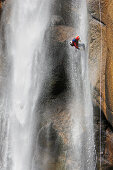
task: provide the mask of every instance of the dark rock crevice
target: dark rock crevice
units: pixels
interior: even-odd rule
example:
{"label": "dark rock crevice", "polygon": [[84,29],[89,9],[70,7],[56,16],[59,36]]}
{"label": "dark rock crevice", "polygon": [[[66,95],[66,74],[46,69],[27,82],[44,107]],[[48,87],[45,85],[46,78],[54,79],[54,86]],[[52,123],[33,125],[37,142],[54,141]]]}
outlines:
{"label": "dark rock crevice", "polygon": [[96,17],[92,15],[91,14],[92,19],[93,19],[100,23],[101,24],[103,25],[101,26],[106,26],[106,25],[102,20],[100,21],[101,20]]}

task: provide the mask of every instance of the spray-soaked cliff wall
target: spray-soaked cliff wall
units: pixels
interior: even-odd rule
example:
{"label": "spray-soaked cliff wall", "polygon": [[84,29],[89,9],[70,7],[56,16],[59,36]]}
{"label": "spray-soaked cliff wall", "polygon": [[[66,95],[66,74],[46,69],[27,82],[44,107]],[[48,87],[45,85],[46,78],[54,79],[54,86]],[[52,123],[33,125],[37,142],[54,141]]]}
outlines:
{"label": "spray-soaked cliff wall", "polygon": [[[100,98],[101,100],[101,107],[104,114],[109,122],[112,126],[113,128],[113,0],[100,0],[100,7],[101,7],[99,10],[99,0],[95,0],[95,1],[91,0],[87,0],[88,6],[89,15],[90,29],[90,58],[89,62],[90,70],[90,75],[91,83],[93,87],[93,99],[94,103],[96,106],[100,106]],[[113,132],[111,126],[111,127],[106,130],[106,142],[104,156],[110,164],[111,165],[113,165]],[[101,99],[100,96],[100,88],[101,90]],[[101,87],[100,84],[100,77],[101,79]],[[101,17],[100,14],[100,10],[101,8]],[[102,54],[101,51],[101,46],[102,48]],[[100,75],[100,71],[101,69],[101,73]],[[103,133],[102,136],[104,137]]]}
{"label": "spray-soaked cliff wall", "polygon": [[[106,0],[101,0],[102,21],[100,23],[99,4],[99,0],[87,0],[88,5],[89,19],[89,30],[90,52],[89,64],[90,70],[90,74],[91,84],[93,88],[93,101],[96,106],[100,106],[100,76],[101,76],[102,104],[102,109],[108,120],[113,125],[112,119],[113,107],[113,73],[112,66],[113,60],[112,62],[113,44],[113,32],[112,28],[113,18],[113,0],[110,1]],[[68,82],[66,69],[68,66],[67,56],[66,52],[67,48],[66,44],[66,40],[71,40],[72,37],[75,36],[75,31],[73,25],[73,21],[70,16],[76,11],[76,17],[78,17],[76,7],[71,8],[71,1],[69,0],[66,1],[64,0],[61,1],[59,0],[56,6],[52,16],[51,17],[51,30],[49,30],[51,33],[51,39],[53,51],[49,50],[47,54],[54,55],[55,64],[53,65],[51,79],[48,79],[44,86],[45,89],[48,89],[43,97],[41,102],[46,101],[48,102],[48,96],[50,96],[49,101],[52,97],[54,102],[57,97],[64,99],[64,92],[69,89],[66,84]],[[64,129],[64,123],[68,130],[68,121],[70,115],[66,111],[62,112],[62,107],[65,102],[60,104],[60,109],[58,110],[59,114],[55,113],[52,117],[52,125],[50,126],[45,125],[45,129],[50,127],[51,134],[57,134],[50,138],[52,147],[54,148],[54,143],[52,137],[60,141],[58,144],[58,148],[60,148],[61,143],[66,147],[67,142],[66,133],[63,129]],[[103,46],[102,53],[102,59],[101,56],[101,28],[102,30],[102,48]],[[44,126],[45,121],[43,121],[41,126]],[[64,152],[63,153],[60,160],[62,160]],[[56,107],[57,100],[54,105]],[[46,133],[43,129],[42,132]],[[44,145],[41,144],[43,149]],[[0,3],[0,6],[4,3]],[[101,70],[99,69],[101,65]],[[72,10],[70,13],[70,9]],[[64,56],[61,58],[60,56]],[[57,154],[60,155],[60,153]],[[101,71],[101,75],[100,74]]]}
{"label": "spray-soaked cliff wall", "polygon": [[[102,109],[106,117],[113,127],[113,56],[113,28],[113,24],[112,26],[113,20],[113,0],[109,1],[110,0],[101,0],[100,3],[101,12],[101,16],[100,15],[99,8],[99,0],[94,1],[92,0],[87,0],[88,4],[89,17],[90,25],[90,58],[89,62],[90,68],[90,75],[92,84],[94,88],[94,97],[95,103],[96,105],[100,105],[100,75],[101,77],[101,95]],[[102,57],[101,54],[101,42],[102,44]],[[100,16],[101,20],[100,22]]]}

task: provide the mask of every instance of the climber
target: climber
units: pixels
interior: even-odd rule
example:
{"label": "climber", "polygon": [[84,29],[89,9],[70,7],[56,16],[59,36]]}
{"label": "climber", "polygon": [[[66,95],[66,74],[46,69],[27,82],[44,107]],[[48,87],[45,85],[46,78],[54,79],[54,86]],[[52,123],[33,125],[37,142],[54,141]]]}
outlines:
{"label": "climber", "polygon": [[81,48],[82,46],[85,51],[85,45],[83,43],[79,43],[80,39],[80,37],[78,36],[75,38],[71,41],[70,40],[70,45],[75,47],[75,48],[80,50],[80,46]]}

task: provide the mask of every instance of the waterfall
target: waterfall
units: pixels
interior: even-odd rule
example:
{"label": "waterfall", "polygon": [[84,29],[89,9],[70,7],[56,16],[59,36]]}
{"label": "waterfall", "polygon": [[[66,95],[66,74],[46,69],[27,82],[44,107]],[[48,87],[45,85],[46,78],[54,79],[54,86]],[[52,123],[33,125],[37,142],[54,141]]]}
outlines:
{"label": "waterfall", "polygon": [[[38,139],[38,134],[40,134],[40,130],[38,129],[40,122],[40,116],[38,110],[39,109],[38,105],[44,81],[47,77],[49,71],[48,60],[46,57],[47,51],[47,43],[45,43],[46,32],[49,26],[50,16],[51,1],[43,0],[7,0],[2,16],[0,28],[0,34],[2,38],[0,40],[0,67],[2,62],[4,64],[0,68],[0,121],[0,152],[1,156],[0,161],[0,170],[41,170],[39,163],[40,161],[44,164],[43,169],[47,169],[46,165],[48,162],[48,155],[45,154],[45,159],[39,156]],[[76,34],[80,36],[81,40],[85,45],[85,50],[78,51],[71,47],[69,47],[70,72],[69,73],[71,81],[72,93],[72,98],[71,103],[69,106],[72,121],[71,126],[71,134],[69,152],[67,150],[67,155],[70,163],[68,170],[95,170],[95,150],[94,141],[93,118],[93,111],[90,91],[90,87],[88,71],[88,28],[87,9],[86,0],[71,0],[71,4],[73,11],[76,11],[76,15],[71,16],[74,22],[72,26],[76,29]],[[44,128],[47,129],[47,142],[49,143],[50,124]],[[51,54],[49,58],[53,57]],[[49,150],[49,145],[47,149]]]}
{"label": "waterfall", "polygon": [[76,31],[76,35],[79,35],[81,40],[85,45],[85,50],[81,49],[82,50],[75,50],[74,48],[70,47],[69,46],[70,64],[70,76],[72,87],[72,95],[73,93],[72,101],[70,107],[71,117],[72,121],[72,125],[71,130],[72,128],[71,134],[72,132],[71,147],[72,151],[71,152],[71,156],[74,163],[72,164],[74,165],[69,168],[72,170],[72,169],[87,170],[94,170],[95,168],[95,151],[94,140],[93,119],[93,109],[90,91],[90,85],[88,71],[88,24],[87,7],[86,0],[76,0],[76,2],[72,0],[72,6],[76,4],[76,8],[75,6],[78,18],[74,15],[73,17],[75,30]]}
{"label": "waterfall", "polygon": [[[45,0],[15,0],[8,0],[2,16],[2,25],[4,29],[5,50],[2,51],[2,55],[8,63],[9,69],[6,74],[7,76],[7,87],[7,91],[5,90],[3,97],[4,104],[3,105],[6,109],[0,112],[4,112],[3,116],[1,113],[1,122],[3,119],[4,124],[0,131],[4,131],[3,134],[5,133],[5,140],[3,135],[1,138],[1,151],[3,157],[0,163],[0,170],[36,170],[39,168],[35,165],[34,157],[35,157],[34,153],[36,140],[36,128],[39,124],[36,109],[41,89],[42,84],[47,70],[46,61],[46,48],[44,39],[47,28],[49,22],[50,10],[50,3]],[[2,143],[6,142],[3,146],[2,144]],[[3,42],[1,42],[1,43],[3,47]]]}

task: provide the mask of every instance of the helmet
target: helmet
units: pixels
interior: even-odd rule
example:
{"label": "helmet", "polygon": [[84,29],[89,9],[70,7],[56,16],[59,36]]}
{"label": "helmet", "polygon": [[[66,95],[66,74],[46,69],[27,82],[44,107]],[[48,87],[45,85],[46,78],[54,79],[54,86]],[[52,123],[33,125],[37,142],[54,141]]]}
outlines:
{"label": "helmet", "polygon": [[80,37],[78,36],[77,35],[76,40],[80,40]]}
{"label": "helmet", "polygon": [[72,45],[72,41],[71,40],[69,44]]}

